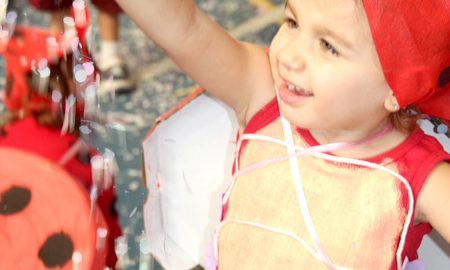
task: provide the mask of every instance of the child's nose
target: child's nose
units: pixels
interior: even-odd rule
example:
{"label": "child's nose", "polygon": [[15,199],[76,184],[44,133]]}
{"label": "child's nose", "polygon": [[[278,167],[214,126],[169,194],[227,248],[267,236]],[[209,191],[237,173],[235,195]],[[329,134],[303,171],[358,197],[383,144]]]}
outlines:
{"label": "child's nose", "polygon": [[300,71],[305,70],[306,64],[304,56],[305,47],[303,43],[297,39],[298,40],[293,40],[287,43],[280,51],[278,55],[278,60],[286,69]]}

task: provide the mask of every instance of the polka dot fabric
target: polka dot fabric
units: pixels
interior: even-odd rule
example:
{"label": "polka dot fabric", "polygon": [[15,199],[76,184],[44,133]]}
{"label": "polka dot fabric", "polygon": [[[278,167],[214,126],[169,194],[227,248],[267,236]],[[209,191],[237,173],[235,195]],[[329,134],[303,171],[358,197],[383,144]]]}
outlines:
{"label": "polka dot fabric", "polygon": [[5,147],[0,147],[0,260],[2,269],[57,269],[68,269],[91,270],[104,269],[107,248],[107,243],[97,238],[97,229],[107,228],[104,218],[96,206],[91,213],[89,197],[84,188],[62,169],[50,161],[30,153]]}

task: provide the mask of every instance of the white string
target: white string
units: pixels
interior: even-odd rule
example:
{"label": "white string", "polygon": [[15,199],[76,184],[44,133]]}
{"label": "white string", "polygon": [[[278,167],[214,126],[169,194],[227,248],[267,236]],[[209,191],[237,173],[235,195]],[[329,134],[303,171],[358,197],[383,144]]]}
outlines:
{"label": "white string", "polygon": [[[311,254],[318,260],[321,260],[321,255],[314,250],[306,241],[294,233],[287,230],[282,229],[269,226],[262,224],[255,223],[243,220],[229,219],[221,223],[220,223],[216,232],[220,231],[224,227],[230,223],[233,223],[243,225],[252,226],[278,234],[286,236],[298,242]],[[338,270],[350,270],[342,266],[337,265],[333,265],[334,268]],[[214,241],[216,244],[218,240],[217,238],[219,233],[215,233],[214,237]],[[218,252],[215,248],[215,254],[216,258]]]}
{"label": "white string", "polygon": [[397,265],[398,269],[402,269],[402,258],[401,258],[404,247],[405,246],[408,229],[412,221],[414,205],[414,198],[412,189],[407,180],[401,175],[399,173],[381,165],[362,160],[353,159],[349,158],[333,156],[321,153],[311,153],[311,155],[332,161],[357,165],[371,168],[380,170],[388,173],[394,176],[401,181],[407,190],[408,194],[408,211],[407,215],[402,231],[399,246],[396,253]]}
{"label": "white string", "polygon": [[78,139],[63,155],[59,160],[58,163],[59,165],[64,167],[68,162],[74,158],[76,154],[78,154],[83,147],[87,147],[87,145],[82,139]]}
{"label": "white string", "polygon": [[[296,159],[290,155],[295,154],[295,147],[290,126],[286,119],[280,113],[281,120],[285,137],[286,143],[278,139],[265,136],[258,136],[257,134],[253,134],[254,137],[266,141],[285,145],[287,148],[292,177],[300,209],[302,215],[309,235],[318,253],[319,258],[329,269],[333,270],[334,268],[332,263],[320,245],[317,234],[314,227],[303,190],[298,165]],[[241,136],[238,142],[235,160],[235,166],[237,173],[239,170],[239,161],[238,161],[240,149],[243,139]],[[239,173],[234,175],[232,183],[224,195],[224,202],[228,201],[229,197],[234,186],[235,180]],[[246,133],[242,137],[246,138]],[[278,99],[278,90],[276,94]]]}
{"label": "white string", "polygon": [[[290,156],[289,160],[291,171],[292,178],[302,216],[303,216],[304,222],[309,235],[320,257],[320,259],[329,269],[333,270],[334,268],[332,263],[330,259],[326,254],[320,244],[311,216],[306,199],[303,189],[302,182],[298,165],[296,158]],[[293,139],[291,127],[289,123],[280,112],[280,116],[284,135],[287,143],[286,148],[289,155],[295,154],[295,147]]]}

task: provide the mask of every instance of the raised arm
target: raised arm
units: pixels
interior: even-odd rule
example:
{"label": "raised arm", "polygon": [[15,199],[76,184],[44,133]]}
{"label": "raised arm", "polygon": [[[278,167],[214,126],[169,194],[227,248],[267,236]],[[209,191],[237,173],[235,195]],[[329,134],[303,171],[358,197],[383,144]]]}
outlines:
{"label": "raised arm", "polygon": [[192,0],[116,0],[118,3],[137,25],[143,30],[145,34],[167,53],[179,67],[198,83],[212,94],[231,106],[235,110],[239,120],[243,125],[250,118],[257,109],[273,95],[272,85],[268,58],[263,49],[255,46],[237,41],[199,9]]}

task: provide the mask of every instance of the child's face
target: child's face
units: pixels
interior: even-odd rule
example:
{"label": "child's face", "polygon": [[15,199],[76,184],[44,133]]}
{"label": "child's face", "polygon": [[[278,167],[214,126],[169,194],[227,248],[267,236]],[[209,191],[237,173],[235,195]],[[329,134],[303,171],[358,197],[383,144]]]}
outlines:
{"label": "child's face", "polygon": [[364,128],[372,128],[383,121],[390,114],[384,107],[385,100],[390,96],[391,91],[385,80],[371,36],[370,30],[362,4],[352,0],[288,0],[285,11],[285,21],[274,38],[270,48],[270,54],[271,66],[275,84],[279,91],[281,102],[281,109],[286,118],[298,126],[311,129],[344,130]]}

